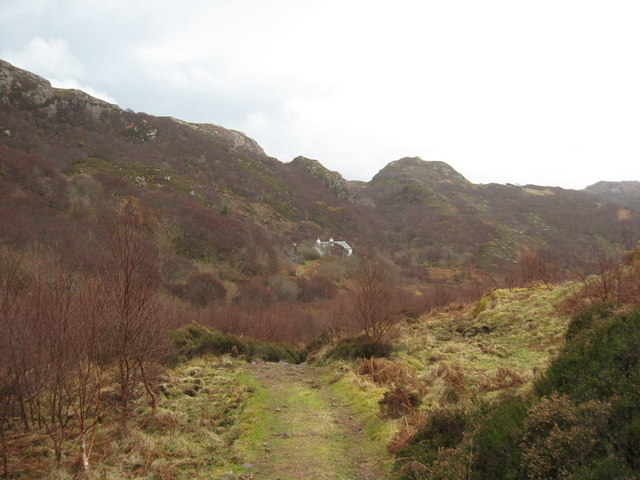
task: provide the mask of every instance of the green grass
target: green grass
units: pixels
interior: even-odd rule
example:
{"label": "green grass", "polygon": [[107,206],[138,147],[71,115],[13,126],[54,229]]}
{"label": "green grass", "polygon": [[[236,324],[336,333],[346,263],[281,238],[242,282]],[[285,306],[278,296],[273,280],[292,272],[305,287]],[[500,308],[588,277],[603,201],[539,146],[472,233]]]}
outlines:
{"label": "green grass", "polygon": [[386,388],[372,383],[350,371],[343,375],[336,377],[332,374],[326,375],[325,380],[331,384],[331,389],[340,400],[345,403],[363,425],[365,435],[374,445],[387,446],[397,431],[397,421],[384,418],[380,414],[379,402],[383,398]]}
{"label": "green grass", "polygon": [[181,193],[189,194],[197,188],[190,180],[183,176],[175,173],[166,171],[156,167],[124,162],[120,163],[113,163],[94,157],[90,157],[82,161],[74,163],[69,169],[64,172],[66,175],[70,176],[84,173],[89,174],[102,173],[120,176],[134,185],[150,190],[159,190],[163,189]]}
{"label": "green grass", "polygon": [[264,163],[257,159],[249,156],[242,156],[237,159],[240,169],[262,184],[274,191],[280,193],[284,193],[288,191],[285,186]]}
{"label": "green grass", "polygon": [[463,377],[463,394],[468,397],[480,397],[493,398],[501,389],[500,377],[508,370],[521,378],[523,382],[514,382],[510,389],[521,391],[529,389],[535,376],[546,368],[550,359],[557,354],[564,343],[564,336],[569,320],[567,316],[559,313],[556,306],[580,286],[575,283],[567,283],[553,288],[538,287],[497,290],[481,299],[477,304],[462,311],[437,313],[424,317],[417,323],[404,326],[397,347],[398,353],[393,357],[415,370],[417,376],[429,384],[429,391],[425,398],[425,406],[437,406],[447,387],[446,376],[441,373],[451,369],[458,369]]}
{"label": "green grass", "polygon": [[[501,388],[501,395],[495,399],[474,389],[480,379],[470,375],[465,384],[467,400],[451,406],[442,401],[432,407],[411,442],[398,452],[399,461],[397,471],[401,479],[432,479],[471,478],[479,480],[500,478],[519,479],[559,478],[582,479],[636,478],[640,468],[640,425],[638,385],[640,381],[640,310],[624,311],[615,315],[610,304],[596,305],[575,313],[569,322],[550,308],[565,294],[573,292],[577,285],[566,284],[553,291],[518,289],[497,292],[483,301],[485,308],[477,308],[463,326],[470,327],[482,316],[482,325],[490,325],[494,341],[508,346],[511,352],[504,360],[513,362],[511,368],[525,367],[525,361],[547,352],[545,367],[535,380],[519,385],[517,389]],[[446,418],[452,408],[459,408],[463,423]],[[445,420],[439,428],[433,423],[441,417]],[[458,317],[456,332],[464,332]],[[557,335],[563,331],[563,342],[557,342]],[[459,431],[456,439],[450,435],[451,431]],[[457,356],[465,353],[461,346]],[[533,323],[534,328],[522,328]]]}
{"label": "green grass", "polygon": [[236,470],[237,466],[233,463],[232,446],[240,434],[240,425],[245,404],[253,392],[253,385],[241,375],[242,362],[225,357],[204,357],[192,360],[170,371],[167,376],[169,380],[166,386],[167,395],[160,399],[158,418],[147,418],[140,426],[139,436],[146,439],[147,450],[151,448],[153,460],[148,467],[148,475],[139,478],[158,478],[165,474],[187,479],[209,479],[213,476]]}
{"label": "green grass", "polygon": [[[195,359],[168,370],[162,375],[159,387],[157,414],[152,413],[146,396],[140,395],[133,404],[134,412],[125,435],[119,430],[118,413],[116,409],[109,409],[97,434],[88,480],[137,479],[141,480],[164,479],[207,480],[238,471],[239,467],[234,462],[233,445],[240,434],[244,408],[255,387],[242,373],[243,362],[227,357],[208,357]],[[68,479],[75,478],[78,446],[73,438],[68,441],[59,468],[53,463],[51,448],[45,436],[35,430],[25,445],[12,460],[11,466],[16,478],[24,479],[31,478]]]}
{"label": "green grass", "polygon": [[291,207],[291,206],[270,197],[265,197],[264,202],[281,215],[286,219],[292,221],[296,221],[298,216],[294,208]]}

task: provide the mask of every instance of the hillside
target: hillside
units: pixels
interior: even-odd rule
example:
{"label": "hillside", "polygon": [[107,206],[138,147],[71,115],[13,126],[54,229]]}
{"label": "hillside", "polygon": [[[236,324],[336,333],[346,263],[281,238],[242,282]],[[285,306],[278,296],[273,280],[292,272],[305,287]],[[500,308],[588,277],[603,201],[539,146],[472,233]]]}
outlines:
{"label": "hillside", "polygon": [[585,188],[585,191],[593,194],[605,200],[616,204],[624,208],[640,209],[640,181],[634,181],[612,182],[605,181],[601,181]]}
{"label": "hillside", "polygon": [[[394,235],[387,240],[405,255],[413,257],[409,260],[436,266],[451,263],[470,263],[488,270],[497,270],[514,261],[523,249],[547,250],[563,269],[585,264],[597,243],[618,244],[622,242],[622,231],[619,208],[612,204],[599,203],[594,197],[584,192],[531,185],[521,186],[492,184],[484,185],[472,184],[447,164],[440,162],[426,162],[416,158],[406,158],[391,163],[377,174],[365,188],[363,194],[373,199],[380,215],[392,225]],[[636,228],[639,213],[629,211],[625,219]]]}
{"label": "hillside", "polygon": [[278,260],[292,242],[314,239],[331,231],[355,240],[375,227],[375,222],[365,222],[367,215],[358,213],[358,207],[339,198],[308,172],[297,170],[267,156],[255,142],[240,133],[212,125],[196,125],[169,118],[159,118],[123,110],[79,92],[52,88],[48,81],[3,62],[0,66],[0,116],[2,174],[0,187],[3,194],[0,216],[6,228],[1,233],[4,240],[15,245],[26,245],[48,236],[52,242],[73,235],[82,244],[82,237],[92,232],[101,237],[92,223],[96,215],[114,201],[134,201],[156,227],[156,237],[162,252],[187,260],[180,263],[201,262],[218,265],[224,262],[230,279],[276,271]]}
{"label": "hillside", "polygon": [[[71,248],[68,238],[85,247],[103,236],[94,220],[113,202],[133,201],[155,227],[155,240],[167,262],[183,265],[176,278],[184,280],[205,266],[224,280],[239,282],[255,275],[274,273],[294,242],[303,244],[331,236],[349,241],[358,250],[380,249],[395,261],[406,275],[426,279],[430,267],[473,267],[496,274],[514,262],[524,249],[550,252],[561,271],[589,265],[596,243],[614,247],[624,243],[621,231],[639,232],[640,216],[634,208],[623,210],[586,192],[534,186],[473,185],[446,163],[407,158],[392,162],[368,182],[350,182],[323,167],[319,161],[299,157],[286,164],[268,156],[257,143],[242,133],[213,125],[191,123],[124,110],[78,91],[55,89],[46,80],[2,62],[0,66],[0,139],[2,240],[21,247],[44,239],[63,248]],[[91,256],[90,252],[82,253],[76,248],[73,256]]]}

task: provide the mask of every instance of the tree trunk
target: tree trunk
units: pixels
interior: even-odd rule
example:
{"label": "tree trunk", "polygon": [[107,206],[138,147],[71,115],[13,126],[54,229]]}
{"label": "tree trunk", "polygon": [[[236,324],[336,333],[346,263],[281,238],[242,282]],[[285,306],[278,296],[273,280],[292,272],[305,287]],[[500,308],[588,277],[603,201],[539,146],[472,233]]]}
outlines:
{"label": "tree trunk", "polygon": [[157,396],[151,387],[144,370],[143,362],[140,361],[138,362],[143,382],[145,389],[151,400],[152,411],[154,415],[157,413]]}
{"label": "tree trunk", "polygon": [[82,465],[82,469],[85,473],[89,471],[89,458],[87,448],[86,436],[86,432],[82,429],[81,436],[81,453]]}
{"label": "tree trunk", "polygon": [[24,431],[26,432],[30,432],[30,429],[29,416],[26,409],[25,404],[24,398],[20,394],[19,401],[20,409],[22,418],[24,425]]}
{"label": "tree trunk", "polygon": [[2,447],[3,474],[3,478],[8,480],[9,478],[8,452],[8,450],[5,439],[5,434],[2,426],[0,426],[0,443]]}

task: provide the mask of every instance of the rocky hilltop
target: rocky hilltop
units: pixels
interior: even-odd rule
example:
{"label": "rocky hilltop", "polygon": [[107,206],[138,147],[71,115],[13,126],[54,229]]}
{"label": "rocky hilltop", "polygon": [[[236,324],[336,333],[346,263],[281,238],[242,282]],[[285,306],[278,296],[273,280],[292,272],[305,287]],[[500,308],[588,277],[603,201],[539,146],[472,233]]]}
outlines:
{"label": "rocky hilltop", "polygon": [[386,182],[431,184],[446,183],[469,183],[468,180],[447,163],[439,161],[426,161],[418,157],[406,157],[391,162],[376,174],[370,182],[372,184],[378,184]]}
{"label": "rocky hilltop", "polygon": [[622,181],[618,182],[604,181],[600,181],[586,188],[585,191],[596,195],[605,200],[617,204],[622,207],[640,209],[640,181]]}

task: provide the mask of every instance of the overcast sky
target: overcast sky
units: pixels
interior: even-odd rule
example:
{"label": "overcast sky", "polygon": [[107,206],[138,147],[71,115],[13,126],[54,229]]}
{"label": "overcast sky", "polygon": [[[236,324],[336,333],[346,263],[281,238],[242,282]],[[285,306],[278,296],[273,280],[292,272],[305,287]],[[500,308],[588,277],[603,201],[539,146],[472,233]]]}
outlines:
{"label": "overcast sky", "polygon": [[286,162],[299,155],[316,159],[350,179],[368,180],[388,162],[407,156],[446,161],[474,183],[529,183],[580,189],[599,180],[640,180],[640,1],[534,0],[445,0],[435,1],[315,0],[0,0],[0,58],[48,78],[55,86],[81,89],[126,108],[196,122],[213,123],[242,131],[259,142],[268,154]]}

